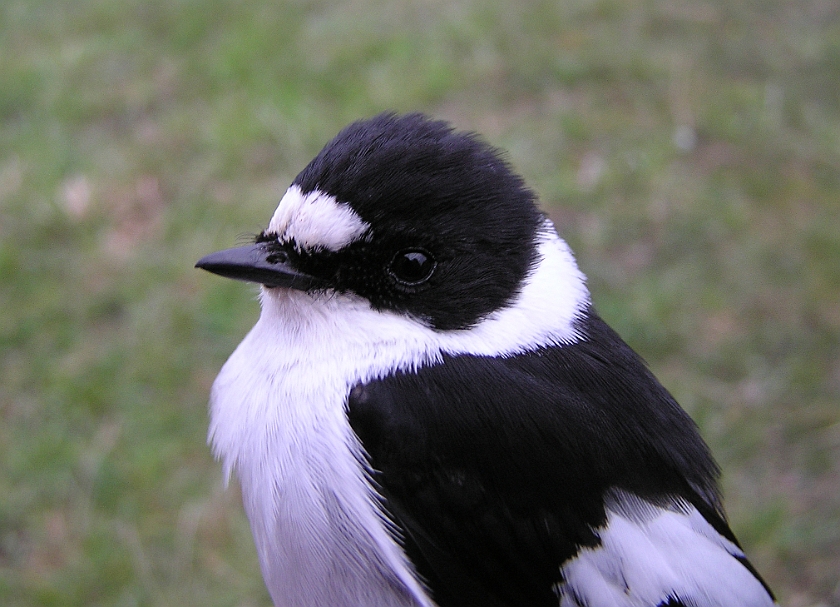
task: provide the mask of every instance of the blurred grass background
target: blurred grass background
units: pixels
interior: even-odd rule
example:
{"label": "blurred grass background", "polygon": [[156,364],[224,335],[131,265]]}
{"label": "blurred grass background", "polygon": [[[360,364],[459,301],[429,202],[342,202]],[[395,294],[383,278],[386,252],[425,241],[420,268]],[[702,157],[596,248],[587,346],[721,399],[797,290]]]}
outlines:
{"label": "blurred grass background", "polygon": [[481,133],[507,150],[578,255],[602,314],[638,350],[699,424],[724,470],[723,483],[732,525],[754,563],[787,606],[840,605],[840,5],[834,0],[583,0],[502,3],[467,0],[262,2],[258,0],[5,0],[0,6],[0,581],[2,605],[269,605],[236,489],[224,490],[220,470],[205,446],[207,394],[217,370],[258,316],[254,289],[193,270],[198,257],[262,229],[287,184],[321,146],[347,122],[385,110],[421,110]]}

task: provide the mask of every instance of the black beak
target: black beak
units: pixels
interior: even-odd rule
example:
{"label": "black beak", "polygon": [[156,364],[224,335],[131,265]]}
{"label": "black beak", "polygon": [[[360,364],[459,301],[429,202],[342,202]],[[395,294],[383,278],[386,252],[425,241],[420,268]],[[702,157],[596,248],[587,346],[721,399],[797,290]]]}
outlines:
{"label": "black beak", "polygon": [[281,252],[270,251],[263,242],[250,245],[219,251],[209,254],[199,260],[195,267],[232,279],[263,284],[268,287],[282,287],[303,290],[323,286],[322,281],[299,271],[292,267],[287,256]]}

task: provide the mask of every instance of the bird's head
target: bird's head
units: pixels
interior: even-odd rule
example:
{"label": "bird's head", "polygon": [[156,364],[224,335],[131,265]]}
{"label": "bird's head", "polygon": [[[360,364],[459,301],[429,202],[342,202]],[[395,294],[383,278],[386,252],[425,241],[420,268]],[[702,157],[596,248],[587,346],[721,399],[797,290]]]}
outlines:
{"label": "bird's head", "polygon": [[402,116],[385,114],[346,126],[294,180],[280,202],[268,226],[251,245],[210,254],[199,261],[196,266],[223,276],[263,284],[268,298],[289,289],[315,294],[345,294],[365,299],[373,309],[404,314],[436,330],[466,329],[511,303],[522,288],[523,281],[539,260],[538,243],[546,221],[537,206],[534,194],[495,149],[476,136],[455,131],[445,123],[417,114]]}

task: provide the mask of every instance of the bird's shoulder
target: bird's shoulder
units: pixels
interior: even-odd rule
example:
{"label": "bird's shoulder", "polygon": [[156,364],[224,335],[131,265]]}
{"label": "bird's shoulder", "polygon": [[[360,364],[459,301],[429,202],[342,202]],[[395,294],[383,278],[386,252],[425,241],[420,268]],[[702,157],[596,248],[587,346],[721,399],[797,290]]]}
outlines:
{"label": "bird's shoulder", "polygon": [[[692,535],[714,537],[715,545],[738,569],[743,555],[722,514],[716,486],[717,468],[693,423],[630,348],[592,310],[580,326],[581,341],[549,346],[506,357],[446,355],[436,364],[393,374],[355,386],[348,397],[348,418],[364,448],[386,506],[404,534],[405,549],[434,591],[438,604],[557,605],[559,596],[584,599],[585,591],[632,577],[615,565],[641,536],[649,543],[639,554],[662,553],[661,559],[673,558],[664,547],[670,538],[681,538],[690,553]],[[664,580],[656,590],[667,605],[669,586]]]}

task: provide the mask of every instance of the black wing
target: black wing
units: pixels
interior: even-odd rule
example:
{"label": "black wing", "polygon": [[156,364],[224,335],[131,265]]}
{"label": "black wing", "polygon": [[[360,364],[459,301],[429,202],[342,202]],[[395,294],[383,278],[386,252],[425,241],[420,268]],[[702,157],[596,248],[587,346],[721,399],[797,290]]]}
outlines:
{"label": "black wing", "polygon": [[401,373],[353,388],[347,405],[350,422],[365,448],[387,508],[405,533],[405,548],[440,605],[530,606],[558,605],[554,587],[560,580],[560,566],[584,547],[598,546],[597,528],[605,523],[604,497],[609,488],[620,488],[656,504],[680,498],[693,504],[721,535],[737,544],[723,517],[716,485],[717,468],[695,425],[637,356],[593,311],[579,327],[585,338],[581,342],[504,358],[453,356],[415,372]]}

